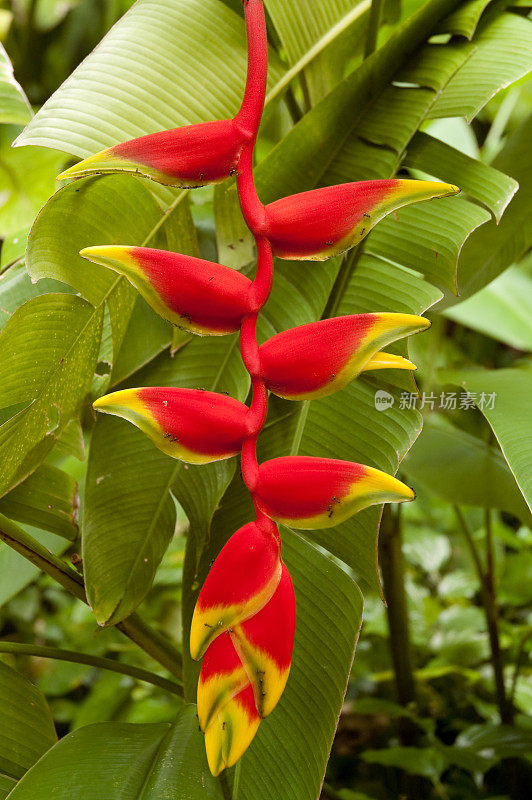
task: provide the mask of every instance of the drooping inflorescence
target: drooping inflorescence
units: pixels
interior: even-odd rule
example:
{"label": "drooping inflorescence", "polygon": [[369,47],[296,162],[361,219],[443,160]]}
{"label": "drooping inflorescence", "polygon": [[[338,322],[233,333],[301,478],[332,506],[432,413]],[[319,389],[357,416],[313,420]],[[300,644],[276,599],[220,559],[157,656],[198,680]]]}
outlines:
{"label": "drooping inflorescence", "polygon": [[61,177],[79,177],[94,173],[132,172],[171,186],[194,187],[235,177],[243,216],[256,242],[257,266],[254,280],[218,263],[146,247],[96,246],[81,250],[81,256],[125,275],[155,310],[167,320],[199,335],[222,335],[240,331],[241,355],[253,383],[250,407],[222,394],[191,389],[147,387],[116,392],[95,401],[95,409],[126,418],[145,432],[164,453],[190,463],[203,464],[241,454],[243,479],[252,497],[256,517],[233,534],[219,554],[201,590],[191,624],[190,649],[193,659],[203,659],[197,693],[199,723],[205,735],[209,766],[214,775],[237,762],[252,740],[262,719],[273,710],[287,683],[291,662],[296,616],[294,591],[288,570],[282,561],[278,522],[298,529],[329,528],[373,503],[411,501],[414,492],[398,480],[376,469],[351,462],[315,457],[284,457],[257,464],[256,445],[268,411],[268,391],[295,402],[337,392],[365,370],[389,368],[414,369],[406,359],[382,351],[392,341],[427,328],[428,320],[414,315],[387,313],[359,314],[326,319],[277,334],[259,347],[256,334],[257,317],[269,297],[273,278],[273,257],[322,261],[359,243],[382,217],[409,203],[456,193],[457,187],[441,183],[392,179],[360,182],[322,188],[285,198],[264,206],[256,193],[253,174],[253,152],[264,104],[267,72],[267,38],[262,0],[244,0],[248,48],[248,70],[243,102],[235,118],[160,132],[119,144],[89,158],[63,173]]}

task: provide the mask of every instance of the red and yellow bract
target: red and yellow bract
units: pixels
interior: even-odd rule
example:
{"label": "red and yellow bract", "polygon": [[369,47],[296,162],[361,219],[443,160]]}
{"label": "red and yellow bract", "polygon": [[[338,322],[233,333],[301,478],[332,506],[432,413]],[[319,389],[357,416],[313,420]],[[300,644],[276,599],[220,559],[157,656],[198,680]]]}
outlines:
{"label": "red and yellow bract", "polygon": [[127,419],[147,434],[162,451],[175,458],[193,464],[203,464],[228,458],[239,453],[249,434],[250,411],[246,405],[230,397],[202,390],[161,387],[144,387],[122,390],[102,397],[93,404],[97,410]]}
{"label": "red and yellow bract", "polygon": [[106,245],[85,248],[80,253],[83,257],[109,268],[128,278],[155,311],[174,325],[200,335],[221,335],[239,331],[244,317],[253,311],[252,294],[250,290],[252,283],[248,278],[237,271],[217,263],[193,257],[151,248]]}
{"label": "red and yellow bract", "polygon": [[295,400],[304,400],[329,395],[344,387],[365,370],[389,366],[411,369],[413,365],[404,359],[387,355],[387,360],[371,361],[381,349],[395,340],[428,328],[430,323],[427,319],[413,315],[394,313],[375,313],[343,316],[304,325],[280,333],[265,342],[259,349],[261,374],[268,389],[280,397]]}
{"label": "red and yellow bract", "polygon": [[359,243],[381,219],[393,211],[411,203],[456,194],[459,190],[456,186],[437,182],[390,179],[356,182],[322,188],[283,198],[265,207],[264,233],[270,240],[274,254],[283,259],[310,260],[323,260],[342,253]]}

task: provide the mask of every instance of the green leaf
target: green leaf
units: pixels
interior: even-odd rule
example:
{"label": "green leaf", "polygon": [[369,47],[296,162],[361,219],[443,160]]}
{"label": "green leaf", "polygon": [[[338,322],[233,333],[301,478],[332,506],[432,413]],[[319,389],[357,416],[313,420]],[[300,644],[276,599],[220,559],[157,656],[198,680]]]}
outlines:
{"label": "green leaf", "polygon": [[456,748],[465,748],[469,749],[478,755],[491,750],[500,759],[526,756],[532,746],[532,735],[529,729],[517,725],[513,727],[491,723],[470,726],[458,735],[455,744]]}
{"label": "green leaf", "polygon": [[16,126],[1,125],[0,130],[0,157],[3,167],[0,171],[0,234],[2,238],[12,234],[19,234],[22,229],[30,226],[39,210],[56,189],[55,176],[60,172],[65,160],[64,154],[53,151],[36,148],[12,149],[11,144],[13,137],[21,128]]}
{"label": "green leaf", "polygon": [[[96,307],[95,313],[100,313],[105,304],[109,309],[113,339],[113,349],[116,354],[121,346],[138,293],[126,279],[110,270],[87,261],[79,256],[79,250],[90,245],[109,244],[139,245],[150,238],[159,225],[164,214],[144,183],[129,176],[114,175],[99,179],[90,178],[73,182],[54,195],[41,211],[30,233],[27,251],[27,268],[32,279],[51,278],[62,281],[72,287]],[[166,246],[167,241],[164,229],[159,234],[160,246]],[[76,219],[76,224],[72,225],[72,219]]]}
{"label": "green leaf", "polygon": [[[212,514],[233,474],[234,460],[199,467],[184,464],[167,456],[157,449],[145,435],[126,421],[100,416],[95,427],[89,458],[83,528],[83,544],[85,575],[89,600],[100,624],[113,624],[131,613],[149,590],[157,567],[174,531],[175,511],[171,493],[175,495],[189,517],[192,533],[201,542],[207,537]],[[212,337],[207,339],[195,338],[172,358],[167,351],[134,377],[134,385],[156,385],[200,387],[225,392],[244,400],[249,386],[249,378],[240,360],[237,337]],[[116,497],[128,499],[117,504]]]}
{"label": "green leaf", "polygon": [[501,453],[495,448],[438,418],[431,416],[426,421],[422,433],[403,463],[402,469],[413,483],[424,487],[451,504],[478,506],[504,510],[520,518],[527,525],[532,521],[529,510]]}
{"label": "green leaf", "polygon": [[0,495],[4,494],[29,475],[49,452],[67,424],[78,412],[81,402],[90,388],[100,342],[102,318],[87,302],[77,296],[62,294],[51,294],[34,298],[19,308],[8,321],[0,334],[0,408],[23,403],[23,408],[0,426],[0,459],[2,463],[2,474],[0,480]]}
{"label": "green leaf", "polygon": [[290,676],[285,691],[272,715],[261,723],[257,736],[242,761],[239,796],[243,800],[314,800],[318,796],[343,698],[361,622],[362,598],[358,588],[351,578],[297,534],[283,530],[283,556],[293,580],[296,597],[297,621],[294,651]]}
{"label": "green leaf", "polygon": [[204,800],[223,800],[220,784],[209,773],[201,734],[198,730],[194,706],[187,706],[181,711],[172,727],[165,724],[142,724],[104,723],[80,728],[63,739],[18,783],[11,796],[13,800],[34,800],[38,797],[53,797],[57,800],[71,800],[73,785],[84,800],[159,800],[163,797],[169,800]]}
{"label": "green leaf", "polygon": [[0,796],[1,800],[5,800],[16,784],[17,782],[6,776],[0,775]]}
{"label": "green leaf", "polygon": [[529,299],[532,295],[532,276],[520,267],[516,266],[508,269],[488,285],[466,300],[444,311],[444,316],[467,327],[480,332],[519,350],[532,351],[532,321],[530,317],[530,304]]}
{"label": "green leaf", "polygon": [[[44,105],[17,140],[17,145],[37,144],[85,157],[115,143],[159,130],[232,116],[238,109],[242,98],[246,69],[246,40],[243,20],[218,0],[140,0],[111,30],[96,49],[91,53]],[[282,75],[280,59],[271,50],[269,58],[269,86],[273,85]]]}
{"label": "green leaf", "polygon": [[70,288],[57,281],[47,279],[41,280],[33,284],[23,262],[13,265],[0,276],[0,330],[4,326],[8,319],[22,304],[31,298],[53,292],[70,292]]}
{"label": "green leaf", "polygon": [[431,0],[402,25],[386,44],[345,79],[294,126],[289,133],[258,166],[255,173],[258,189],[263,202],[270,202],[283,195],[312,188],[320,181],[352,132],[365,116],[368,107],[390,82],[412,52],[430,36],[438,21],[458,5],[458,0]]}
{"label": "green leaf", "polygon": [[465,0],[458,9],[443,20],[438,27],[438,32],[443,33],[451,33],[472,39],[483,13],[493,0]]}
{"label": "green leaf", "polygon": [[[4,605],[41,575],[41,570],[15,551],[4,542],[0,542],[0,606]],[[32,537],[39,542],[42,546],[56,555],[63,553],[70,546],[65,539],[38,529],[29,528]]]}
{"label": "green leaf", "polygon": [[451,80],[449,84],[434,105],[430,113],[431,118],[463,116],[470,122],[496,93],[530,72],[530,50],[532,46],[532,22],[512,12],[493,15],[487,14],[486,19],[480,25],[474,38],[475,49],[471,57]]}
{"label": "green leaf", "polygon": [[281,81],[283,85],[289,76],[293,77],[304,71],[304,77],[310,100],[314,102],[329,91],[343,76],[347,60],[354,55],[354,51],[362,44],[370,1],[366,0],[353,4],[350,0],[331,0],[326,4],[304,0],[296,4],[282,2],[282,0],[266,0],[266,6],[282,44],[291,68]]}
{"label": "green leaf", "polygon": [[487,165],[462,153],[445,143],[423,132],[418,132],[410,143],[404,163],[407,167],[418,169],[430,176],[437,176],[444,181],[457,183],[463,192],[487,206],[499,222],[507,206],[520,186],[514,179]]}
{"label": "green leaf", "polygon": [[114,362],[111,377],[111,385],[116,385],[147,364],[155,357],[168,348],[172,339],[172,329],[169,323],[153,311],[143,298],[139,294],[136,298],[118,355]]}
{"label": "green leaf", "polygon": [[24,124],[30,120],[32,116],[32,110],[28,100],[20,84],[15,80],[12,65],[3,45],[0,43],[0,123],[19,123]]}
{"label": "green leaf", "polygon": [[[532,370],[515,368],[490,371],[443,371],[439,373],[440,382],[456,384],[469,392],[490,425],[498,441],[505,458],[529,507],[532,508],[532,412],[530,404],[532,389]],[[491,394],[495,395],[492,409],[488,398]]]}
{"label": "green leaf", "polygon": [[2,243],[2,248],[0,254],[0,273],[13,264],[23,260],[29,232],[29,225],[6,237]]}
{"label": "green leaf", "polygon": [[505,146],[494,161],[493,166],[516,179],[519,184],[519,190],[504,213],[499,225],[491,221],[475,232],[466,243],[461,254],[458,278],[458,286],[461,297],[468,297],[490,282],[504,270],[522,257],[532,245],[532,152],[530,145],[532,134],[532,115],[530,115],[509,138]]}
{"label": "green leaf", "polygon": [[430,281],[457,292],[457,273],[460,254],[465,243],[472,232],[490,219],[490,214],[486,210],[459,198],[445,198],[435,202],[402,209],[395,215],[391,215],[382,221],[372,232],[366,248],[373,253],[420,272]]}
{"label": "green leaf", "polygon": [[367,750],[362,753],[363,760],[369,763],[395,767],[413,775],[420,775],[430,779],[434,783],[438,783],[443,772],[447,766],[447,760],[443,752],[435,748],[393,747],[386,750]]}
{"label": "green leaf", "polygon": [[78,532],[77,519],[79,499],[76,481],[67,473],[51,465],[43,464],[32,474],[0,500],[0,512],[20,523],[25,523],[61,536],[71,541],[75,540]]}
{"label": "green leaf", "polygon": [[57,740],[56,734],[51,714],[44,697],[39,690],[20,674],[0,661],[0,774],[6,778],[20,779]]}

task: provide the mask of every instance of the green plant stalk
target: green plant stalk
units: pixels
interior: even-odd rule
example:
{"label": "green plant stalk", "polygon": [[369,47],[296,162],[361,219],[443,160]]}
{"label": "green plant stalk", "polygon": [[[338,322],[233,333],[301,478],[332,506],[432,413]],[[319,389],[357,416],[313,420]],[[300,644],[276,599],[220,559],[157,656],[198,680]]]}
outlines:
{"label": "green plant stalk", "polygon": [[495,564],[491,518],[491,509],[487,508],[485,512],[485,535],[486,557],[485,588],[485,608],[490,644],[496,689],[497,701],[499,707],[501,722],[509,725],[513,724],[513,710],[507,699],[504,677],[504,666],[500,647],[499,628],[499,612],[495,581]]}
{"label": "green plant stalk", "polygon": [[366,58],[372,54],[376,49],[382,11],[382,0],[372,0],[365,45],[364,58]]}
{"label": "green plant stalk", "polygon": [[[32,537],[2,514],[0,514],[0,539],[21,555],[55,580],[79,600],[88,604],[83,578],[74,569],[41,545]],[[115,626],[156,661],[166,668],[170,673],[180,680],[182,676],[182,660],[181,655],[175,646],[153,630],[136,615],[133,614]]]}
{"label": "green plant stalk", "polygon": [[[410,642],[408,613],[404,579],[404,561],[402,551],[402,540],[399,510],[393,511],[390,505],[384,506],[380,529],[379,558],[382,574],[383,587],[389,628],[391,653],[393,662],[398,700],[400,704],[406,707],[416,701],[415,684]],[[402,738],[405,744],[411,743],[415,735],[413,726],[402,729]]]}
{"label": "green plant stalk", "polygon": [[108,658],[94,656],[73,651],[38,645],[13,642],[0,642],[0,653],[31,656],[82,664],[96,668],[130,676],[138,680],[157,686],[177,695],[182,695],[182,689],[178,683],[170,681],[147,670],[115,660]]}
{"label": "green plant stalk", "polygon": [[[417,702],[409,627],[407,600],[405,586],[404,559],[402,549],[402,536],[400,506],[393,507],[387,503],[384,507],[380,526],[379,547],[379,561],[381,569],[384,598],[386,603],[390,648],[392,657],[398,703],[408,708]],[[411,719],[406,718],[398,720],[398,730],[401,743],[405,746],[415,746],[418,742],[420,731]],[[404,773],[401,777],[401,796],[416,798],[421,797],[422,789],[419,776]]]}
{"label": "green plant stalk", "polygon": [[499,715],[502,723],[511,725],[513,721],[513,711],[506,694],[502,656],[500,648],[498,606],[495,583],[495,566],[491,520],[491,509],[485,509],[485,531],[486,565],[484,570],[478,550],[462,510],[458,506],[454,506],[454,510],[470,551],[480,583],[481,591],[481,598],[489,637],[492,667],[493,669]]}
{"label": "green plant stalk", "polygon": [[518,648],[510,691],[508,697],[508,702],[513,705],[518,680],[521,668],[522,659],[525,652],[525,646],[527,642],[532,636],[532,630],[529,630],[521,639]]}

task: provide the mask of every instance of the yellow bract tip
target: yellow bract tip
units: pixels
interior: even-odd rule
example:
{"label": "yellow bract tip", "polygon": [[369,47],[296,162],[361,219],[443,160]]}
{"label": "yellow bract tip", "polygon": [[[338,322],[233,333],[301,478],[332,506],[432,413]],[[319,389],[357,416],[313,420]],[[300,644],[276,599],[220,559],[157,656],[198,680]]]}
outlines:
{"label": "yellow bract tip", "polygon": [[394,369],[417,370],[416,364],[401,356],[384,352],[379,352],[372,356],[363,368],[363,372],[367,371],[394,368]]}

